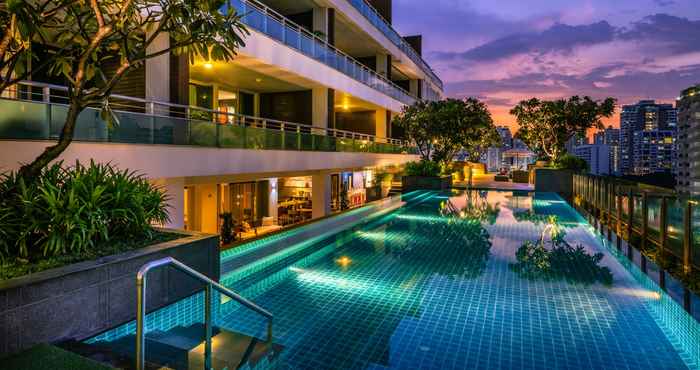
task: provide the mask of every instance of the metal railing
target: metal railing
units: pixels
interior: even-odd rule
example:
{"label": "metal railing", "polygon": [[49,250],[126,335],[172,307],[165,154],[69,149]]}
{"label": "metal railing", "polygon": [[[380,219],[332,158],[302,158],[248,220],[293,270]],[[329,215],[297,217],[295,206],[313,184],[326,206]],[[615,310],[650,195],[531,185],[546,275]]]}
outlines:
{"label": "metal railing", "polygon": [[365,0],[348,0],[350,4],[358,10],[364,17],[401,50],[426,73],[432,82],[441,89],[443,89],[443,82],[432,69],[406,40],[401,36],[398,33],[378,12],[374,7]]}
{"label": "metal railing", "polygon": [[346,75],[407,105],[412,104],[418,99],[382,75],[367,67],[358,61],[338,49],[319,36],[290,20],[274,10],[255,0],[229,0],[227,5],[232,7],[242,14],[242,21],[246,26],[261,32],[277,41],[337,70]]}
{"label": "metal railing", "polygon": [[[592,216],[594,225],[612,243],[613,233],[617,234],[616,247],[621,250],[623,238],[627,243],[626,255],[631,259],[635,247],[640,251],[641,257],[640,266],[643,272],[647,272],[647,256],[652,256],[660,268],[659,277],[660,288],[665,289],[665,269],[677,266],[676,270],[682,276],[700,272],[700,208],[696,199],[676,193],[671,190],[643,185],[614,178],[589,175],[574,175],[573,182],[574,205]],[[684,306],[689,309],[689,298],[685,298]]]}
{"label": "metal railing", "polygon": [[136,276],[137,296],[136,341],[136,369],[141,370],[145,369],[145,340],[144,323],[146,311],[146,298],[147,276],[148,272],[156,268],[167,266],[171,266],[184,273],[206,284],[205,289],[205,339],[204,358],[205,369],[212,369],[212,317],[211,308],[213,292],[214,289],[225,295],[249,309],[254,311],[267,319],[268,323],[267,328],[267,340],[268,344],[272,343],[273,335],[272,331],[274,317],[271,313],[193,269],[171,257],[167,257],[158,260],[152,261],[142,266]]}
{"label": "metal railing", "polygon": [[[415,147],[406,141],[363,134],[348,131],[243,115],[203,108],[156,101],[120,95],[111,95],[109,103],[115,113],[116,125],[110,125],[101,118],[99,106],[86,108],[79,116],[74,138],[80,141],[188,145],[228,148],[352,152],[392,153],[397,154],[415,153]],[[51,140],[59,137],[68,107],[67,87],[29,81],[23,81],[5,91],[0,100],[0,139],[24,139]]]}

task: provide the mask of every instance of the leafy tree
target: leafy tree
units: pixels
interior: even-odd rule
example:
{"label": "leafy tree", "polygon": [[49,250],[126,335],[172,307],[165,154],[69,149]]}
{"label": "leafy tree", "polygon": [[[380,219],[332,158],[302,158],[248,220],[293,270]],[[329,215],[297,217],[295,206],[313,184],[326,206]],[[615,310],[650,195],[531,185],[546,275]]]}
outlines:
{"label": "leafy tree", "polygon": [[416,145],[422,160],[431,160],[433,151],[433,142],[437,139],[436,135],[436,131],[433,126],[435,120],[436,104],[432,102],[420,100],[409,106],[404,106],[401,114],[395,117],[393,121],[394,124],[404,129],[409,140],[413,141]]}
{"label": "leafy tree", "polygon": [[569,98],[550,101],[544,101],[535,98],[521,102],[509,112],[516,117],[520,128],[516,135],[541,157],[557,161],[565,151],[565,145],[567,141],[576,135],[585,135],[589,128],[603,129],[602,117],[611,117],[615,110],[616,99],[612,98],[607,98],[601,101],[594,100],[587,96],[582,98],[578,96],[573,96]]}
{"label": "leafy tree", "polygon": [[[50,63],[46,60],[40,61],[33,57],[31,50],[32,41],[47,44],[48,38],[46,30],[57,26],[57,13],[60,9],[59,4],[51,0],[34,1],[11,0],[0,3],[0,22],[3,26],[0,30],[0,81],[0,93],[18,82],[27,78],[30,72],[26,66],[31,63],[33,71],[37,72],[46,69]],[[53,52],[58,54],[61,50]]]}
{"label": "leafy tree", "polygon": [[[197,56],[207,60],[231,60],[239,47],[244,45],[243,36],[247,31],[240,21],[240,16],[222,0],[198,0],[190,1],[168,0],[93,0],[87,1],[55,0],[50,2],[52,22],[33,22],[31,18],[19,15],[18,7],[8,6],[5,16],[14,17],[17,31],[3,29],[3,35],[20,32],[23,36],[12,39],[40,43],[47,47],[60,50],[48,58],[50,74],[64,77],[68,86],[68,110],[65,123],[56,144],[48,147],[32,162],[20,168],[20,176],[29,181],[33,181],[45,166],[60,155],[72,142],[78,116],[87,106],[98,106],[102,108],[102,118],[110,124],[116,123],[107,100],[113,89],[128,73],[143,66],[146,60],[170,53],[187,54],[192,60]],[[157,38],[168,35],[170,42],[168,46],[159,47],[156,43]],[[104,68],[107,62],[116,62],[117,68]]]}
{"label": "leafy tree", "polygon": [[469,98],[464,100],[456,99],[449,99],[428,102],[420,101],[410,106],[404,108],[402,114],[397,117],[394,122],[405,130],[410,140],[415,142],[423,160],[432,160],[445,165],[449,163],[461,149],[472,153],[476,153],[493,144],[497,143],[498,134],[486,105],[475,98]]}

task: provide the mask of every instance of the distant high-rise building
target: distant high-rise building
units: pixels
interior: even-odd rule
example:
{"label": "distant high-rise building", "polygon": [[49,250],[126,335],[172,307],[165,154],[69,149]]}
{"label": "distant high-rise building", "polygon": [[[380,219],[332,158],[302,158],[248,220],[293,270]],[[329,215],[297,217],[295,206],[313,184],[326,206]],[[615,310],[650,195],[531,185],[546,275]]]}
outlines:
{"label": "distant high-rise building", "polygon": [[678,138],[677,142],[678,150],[677,181],[677,190],[684,193],[700,194],[700,84],[682,91],[677,103],[678,115]]}
{"label": "distant high-rise building", "polygon": [[575,152],[576,147],[589,144],[588,138],[585,136],[581,136],[575,135],[566,142],[565,146],[567,153],[572,154],[570,155],[575,155],[576,151]]}
{"label": "distant high-rise building", "polygon": [[[653,100],[642,100],[636,104],[623,106],[620,116],[620,155],[619,168],[622,174],[643,174],[666,169],[666,162],[671,161],[675,158],[675,147],[672,142],[676,132],[678,119],[676,110],[672,104],[658,104]],[[635,147],[637,143],[645,147]],[[659,148],[659,139],[663,148]],[[643,135],[639,132],[648,132]],[[635,159],[635,155],[640,156]]]}
{"label": "distant high-rise building", "polygon": [[505,126],[497,126],[496,128],[500,135],[502,140],[502,149],[504,150],[508,150],[512,148],[513,148],[513,139],[512,134],[509,127]]}
{"label": "distant high-rise building", "polygon": [[502,152],[503,152],[502,148],[496,147],[490,147],[487,151],[487,156],[486,163],[488,172],[496,172],[500,170],[503,166],[502,161],[503,163]]}
{"label": "distant high-rise building", "polygon": [[610,174],[620,174],[620,129],[613,128],[612,126],[607,126],[609,127],[594,134],[594,144],[601,145],[605,145],[609,146],[610,158]]}
{"label": "distant high-rise building", "polygon": [[588,164],[590,173],[596,175],[607,175],[611,174],[610,150],[610,146],[605,144],[588,144],[575,147],[575,155],[580,158],[584,159]]}
{"label": "distant high-rise building", "polygon": [[675,167],[676,155],[675,130],[643,130],[634,132],[633,141],[632,163],[631,174],[642,175],[660,172],[674,172]]}

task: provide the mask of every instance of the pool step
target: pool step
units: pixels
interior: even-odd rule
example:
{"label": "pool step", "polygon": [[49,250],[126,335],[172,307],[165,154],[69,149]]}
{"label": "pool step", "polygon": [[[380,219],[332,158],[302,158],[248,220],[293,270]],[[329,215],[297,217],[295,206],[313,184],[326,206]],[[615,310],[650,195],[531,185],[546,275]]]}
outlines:
{"label": "pool step", "polygon": [[[152,367],[161,366],[165,369],[181,370],[198,369],[204,369],[204,324],[198,323],[186,327],[178,326],[167,331],[156,330],[146,334],[146,360]],[[270,345],[262,340],[242,334],[215,327],[212,331],[212,368],[217,370],[247,368],[251,369],[264,368],[273,363],[284,347],[278,344]],[[92,344],[98,348],[108,348],[117,354],[129,356],[133,360],[136,337],[132,334],[110,342],[102,341]]]}

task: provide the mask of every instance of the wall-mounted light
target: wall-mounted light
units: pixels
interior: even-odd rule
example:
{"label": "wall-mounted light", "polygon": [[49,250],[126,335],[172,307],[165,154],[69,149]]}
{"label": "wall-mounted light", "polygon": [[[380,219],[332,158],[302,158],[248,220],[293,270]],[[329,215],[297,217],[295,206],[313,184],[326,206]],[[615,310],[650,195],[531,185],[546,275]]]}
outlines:
{"label": "wall-mounted light", "polygon": [[207,62],[203,64],[204,68],[207,69],[211,69],[213,68],[213,64],[209,62]]}

